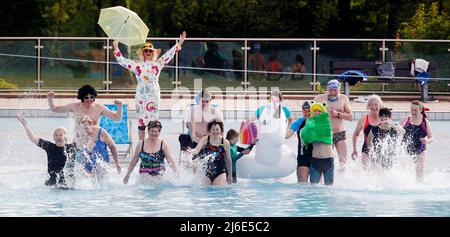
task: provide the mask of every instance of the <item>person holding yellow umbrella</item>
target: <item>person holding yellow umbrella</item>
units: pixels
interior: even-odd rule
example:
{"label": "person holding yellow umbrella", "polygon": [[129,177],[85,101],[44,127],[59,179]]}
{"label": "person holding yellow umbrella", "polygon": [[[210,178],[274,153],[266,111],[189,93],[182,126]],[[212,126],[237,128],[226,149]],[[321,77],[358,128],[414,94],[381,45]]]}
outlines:
{"label": "person holding yellow umbrella", "polygon": [[113,42],[114,54],[119,64],[123,67],[131,71],[135,76],[138,83],[136,89],[135,102],[136,100],[136,109],[138,116],[138,122],[139,138],[141,141],[144,137],[145,126],[148,122],[158,120],[159,118],[160,90],[159,82],[159,77],[164,66],[170,62],[174,56],[180,49],[186,37],[186,32],[183,32],[180,36],[178,43],[165,53],[165,54],[158,58],[161,50],[159,49],[155,49],[151,43],[145,43],[143,47],[139,50],[139,61],[134,61],[123,57],[123,56],[118,47],[119,42],[116,40]]}

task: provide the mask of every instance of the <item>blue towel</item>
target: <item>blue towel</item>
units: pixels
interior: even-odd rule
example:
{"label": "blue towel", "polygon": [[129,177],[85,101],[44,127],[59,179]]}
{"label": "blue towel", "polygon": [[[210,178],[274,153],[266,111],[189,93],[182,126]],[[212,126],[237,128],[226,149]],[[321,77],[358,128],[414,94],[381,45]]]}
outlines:
{"label": "blue towel", "polygon": [[350,70],[341,74],[338,78],[338,80],[342,81],[349,82],[350,86],[352,86],[356,84],[361,81],[364,81],[368,79],[368,77],[364,72],[356,70]]}

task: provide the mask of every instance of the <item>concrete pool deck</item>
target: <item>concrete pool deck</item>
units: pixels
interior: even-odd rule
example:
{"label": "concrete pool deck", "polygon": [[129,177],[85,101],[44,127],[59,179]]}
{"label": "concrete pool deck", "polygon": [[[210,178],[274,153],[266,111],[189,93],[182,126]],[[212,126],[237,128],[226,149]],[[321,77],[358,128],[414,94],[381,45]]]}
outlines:
{"label": "concrete pool deck", "polygon": [[[31,94],[24,94],[20,96],[6,96],[0,97],[0,117],[14,117],[17,113],[21,113],[26,116],[35,117],[67,117],[69,114],[61,113],[55,113],[49,110],[47,100],[44,94],[35,95]],[[250,111],[255,111],[258,106],[264,103],[264,100],[257,100],[256,98],[240,97],[234,97],[221,100],[215,100],[219,105],[226,119],[242,119],[247,117]],[[161,101],[160,117],[164,119],[176,118],[180,118],[182,113],[186,106],[192,99],[174,99],[162,96]],[[450,100],[438,98],[440,102],[428,102],[424,105],[431,110],[427,113],[430,120],[450,120]],[[405,117],[409,114],[409,107],[410,103],[414,98],[403,97],[403,99],[397,99],[402,97],[396,98],[383,98],[385,106],[393,109],[393,119],[396,120]],[[125,103],[129,105],[129,118],[136,118],[134,95],[118,95],[110,94],[97,97],[97,102],[104,104],[113,103],[114,98],[119,98]],[[300,106],[303,101],[312,99],[312,95],[307,95],[303,96],[286,96],[284,102],[292,111],[296,118],[300,113]],[[351,97],[351,105],[354,115],[354,119],[358,119],[366,113],[366,103],[359,103],[352,100],[356,97]],[[76,95],[57,95],[54,101],[56,105],[61,105],[77,101]]]}

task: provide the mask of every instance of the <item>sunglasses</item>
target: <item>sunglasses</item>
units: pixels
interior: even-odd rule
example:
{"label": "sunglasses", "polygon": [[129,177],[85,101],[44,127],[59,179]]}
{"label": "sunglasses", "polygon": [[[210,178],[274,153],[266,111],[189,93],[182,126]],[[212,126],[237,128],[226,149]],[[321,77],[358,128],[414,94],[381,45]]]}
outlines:
{"label": "sunglasses", "polygon": [[148,49],[144,49],[144,52],[152,52],[154,50]]}
{"label": "sunglasses", "polygon": [[91,96],[93,95],[89,96],[85,96],[84,98],[85,100],[89,99],[94,100],[95,98],[95,96]]}
{"label": "sunglasses", "polygon": [[205,103],[209,103],[211,101],[209,100],[203,100],[200,102]]}

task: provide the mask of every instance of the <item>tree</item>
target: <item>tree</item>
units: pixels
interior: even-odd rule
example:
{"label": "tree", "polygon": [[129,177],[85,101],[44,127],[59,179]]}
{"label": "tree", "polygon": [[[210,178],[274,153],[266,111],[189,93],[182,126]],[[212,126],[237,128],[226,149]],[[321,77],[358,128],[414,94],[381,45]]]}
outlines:
{"label": "tree", "polygon": [[42,30],[45,26],[43,19],[41,15],[40,8],[37,0],[28,0],[24,1],[12,1],[2,4],[0,8],[0,14],[2,18],[0,25],[0,36],[38,36],[42,35]]}
{"label": "tree", "polygon": [[406,39],[450,39],[450,19],[448,15],[444,12],[439,12],[439,6],[437,2],[432,2],[427,11],[426,5],[422,3],[418,5],[415,15],[407,22],[402,22],[398,31],[400,33],[400,37]]}

